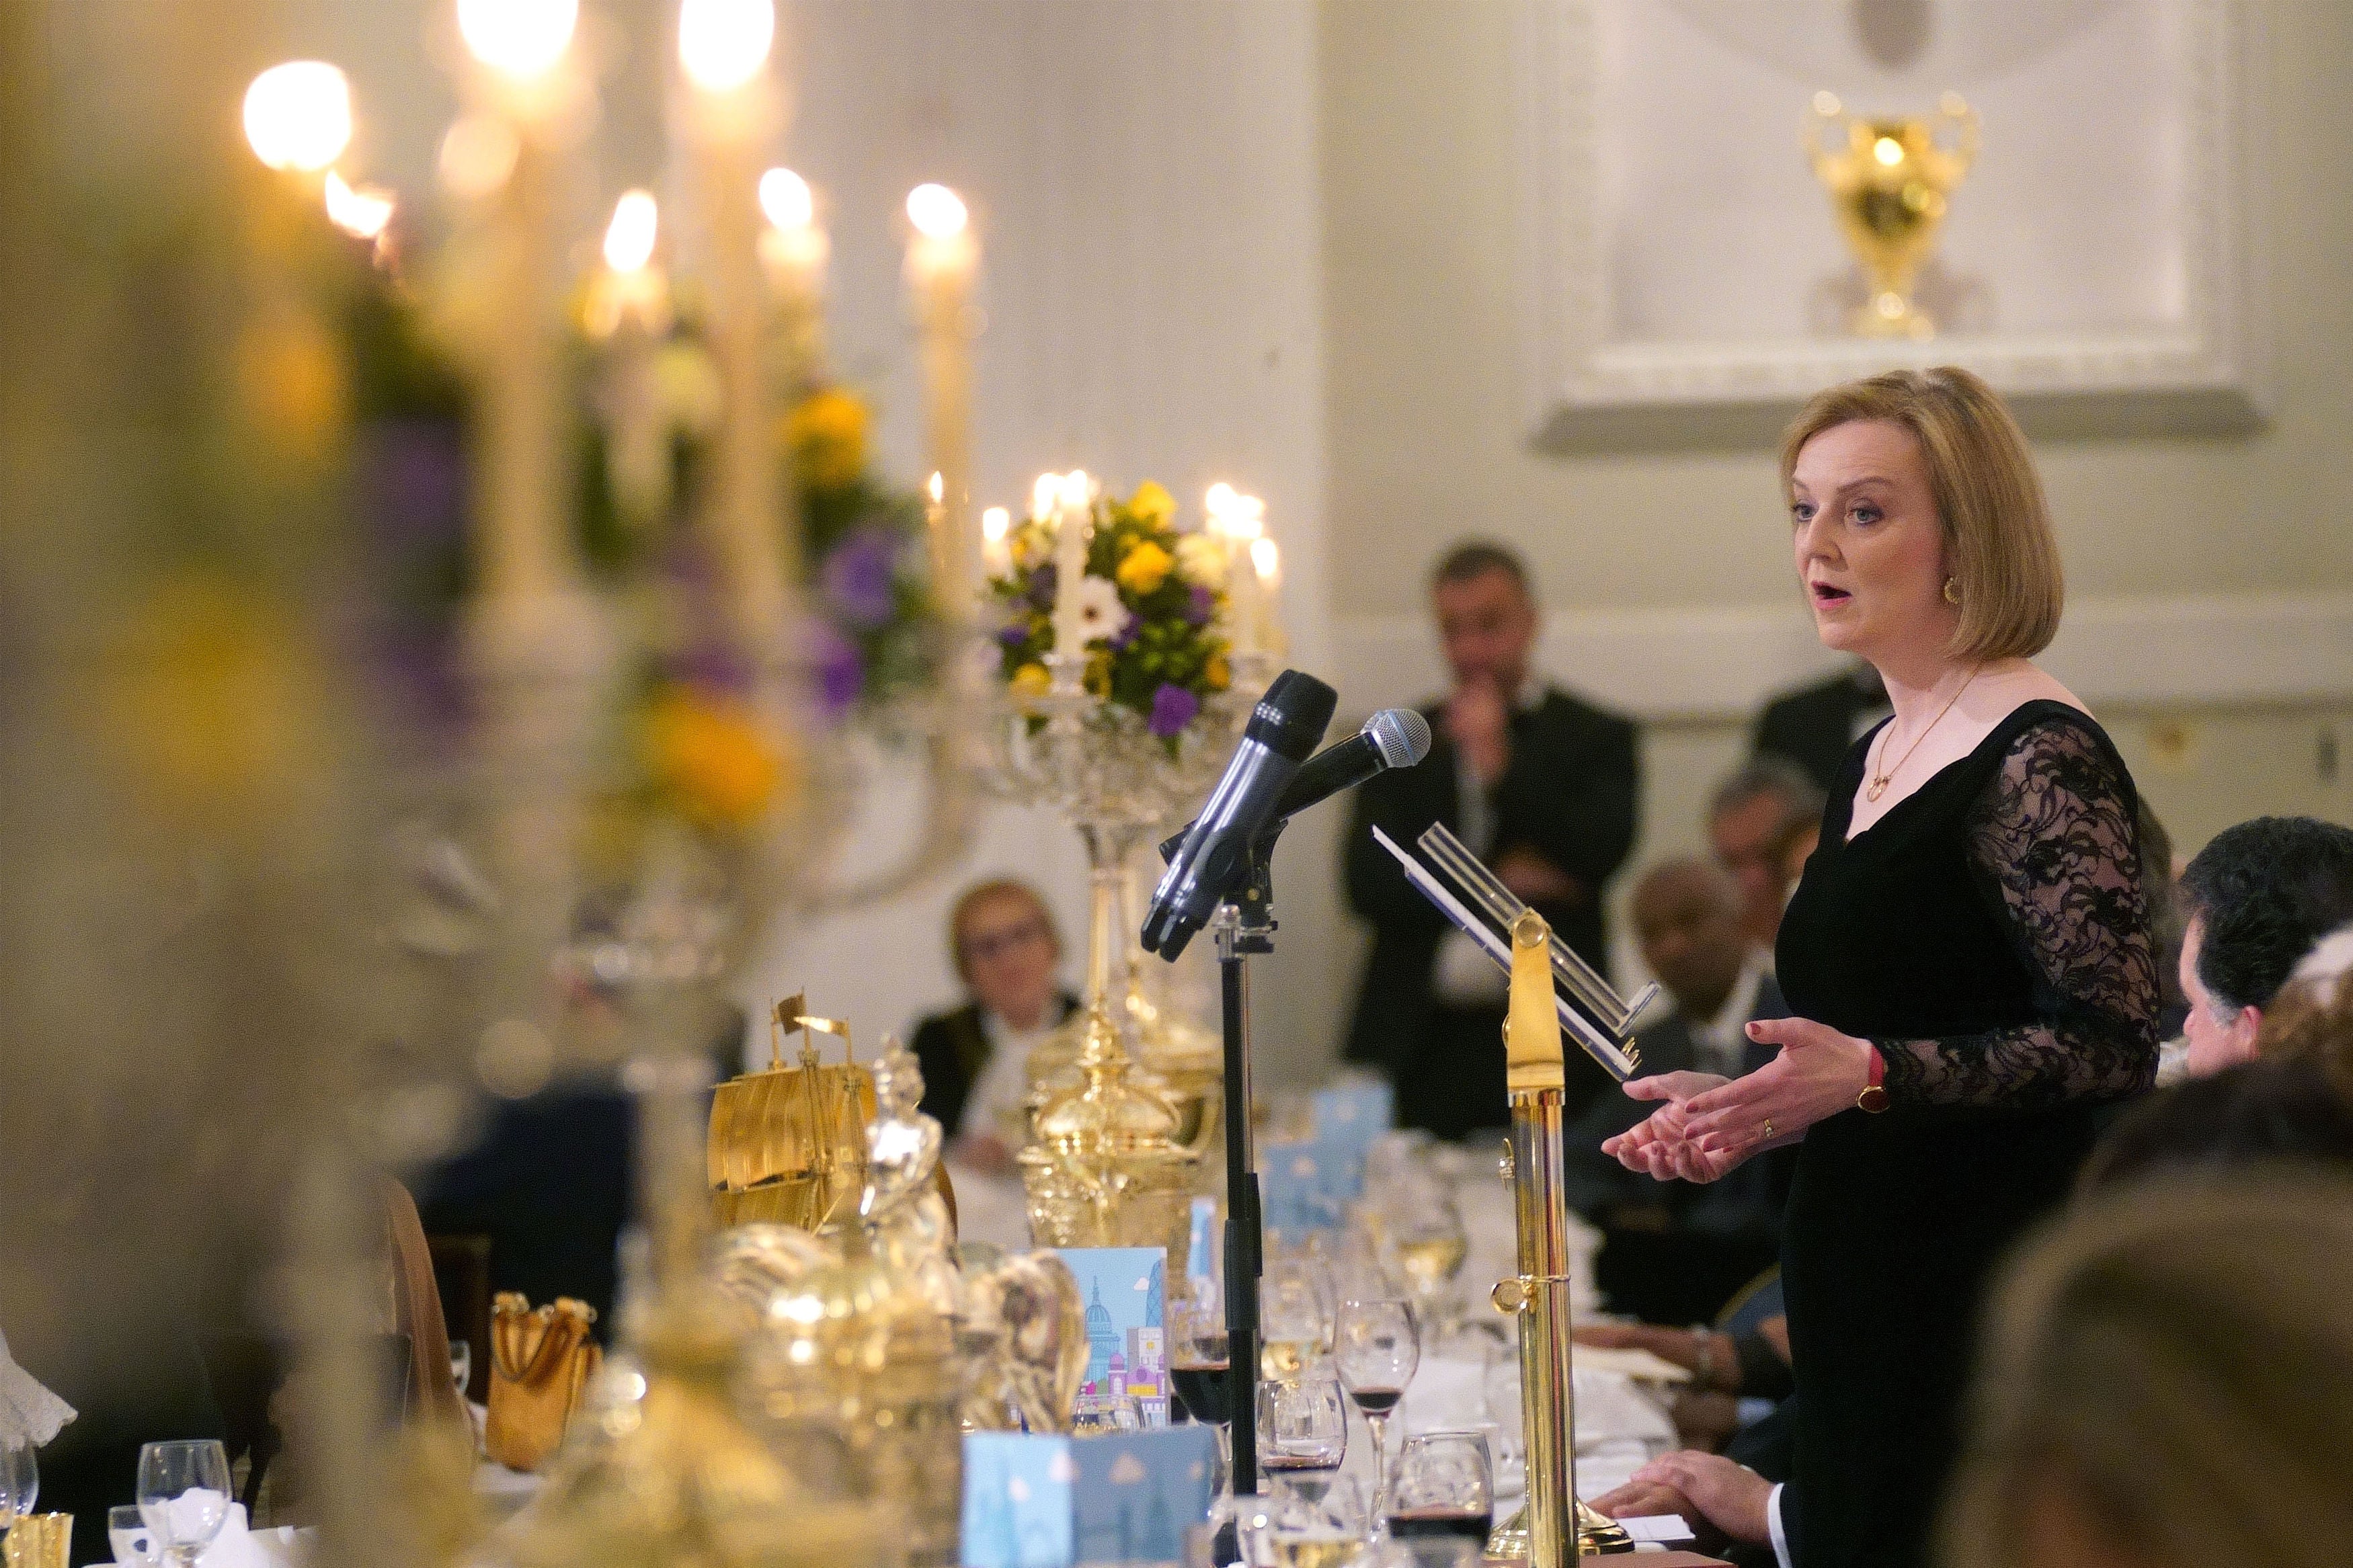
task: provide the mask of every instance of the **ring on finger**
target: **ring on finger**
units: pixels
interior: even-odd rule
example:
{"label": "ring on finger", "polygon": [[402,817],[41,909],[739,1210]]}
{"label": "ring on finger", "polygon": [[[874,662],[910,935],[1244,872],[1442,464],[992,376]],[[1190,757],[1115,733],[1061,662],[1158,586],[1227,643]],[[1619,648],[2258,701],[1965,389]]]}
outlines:
{"label": "ring on finger", "polygon": [[1768,1142],[1773,1136],[1774,1132],[1772,1119],[1768,1116],[1763,1121],[1763,1138]]}

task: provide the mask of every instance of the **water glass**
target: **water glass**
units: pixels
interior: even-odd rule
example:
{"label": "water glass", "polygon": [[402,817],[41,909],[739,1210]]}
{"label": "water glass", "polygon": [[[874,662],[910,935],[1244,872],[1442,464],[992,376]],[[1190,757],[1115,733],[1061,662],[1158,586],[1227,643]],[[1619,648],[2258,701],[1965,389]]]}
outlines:
{"label": "water glass", "polygon": [[1311,1495],[1309,1490],[1280,1483],[1264,1500],[1264,1506],[1245,1522],[1241,1543],[1251,1563],[1271,1563],[1277,1568],[1340,1568],[1358,1557],[1371,1531],[1372,1517],[1354,1479],[1336,1476]]}
{"label": "water glass", "polygon": [[38,1473],[35,1447],[27,1444],[0,1449],[0,1535],[5,1535],[10,1517],[35,1512],[38,1495]]}
{"label": "water glass", "polygon": [[124,1568],[157,1568],[161,1558],[141,1508],[134,1505],[119,1505],[110,1508],[108,1514],[108,1535],[115,1563]]}
{"label": "water glass", "polygon": [[139,1506],[157,1547],[181,1568],[191,1568],[226,1523],[231,1501],[229,1467],[223,1445],[217,1440],[154,1442],[142,1447],[137,1468]]}
{"label": "water glass", "polygon": [[1303,1375],[1329,1352],[1334,1330],[1334,1300],[1327,1272],[1320,1261],[1305,1255],[1271,1258],[1265,1262],[1261,1290],[1261,1375],[1268,1380],[1293,1381]]}
{"label": "water glass", "polygon": [[1265,1383],[1259,1387],[1256,1428],[1261,1468],[1276,1479],[1314,1487],[1337,1470],[1345,1458],[1346,1445],[1346,1399],[1337,1380],[1327,1376],[1304,1378],[1294,1384]]}
{"label": "water glass", "polygon": [[452,1376],[458,1392],[462,1398],[468,1394],[472,1363],[470,1342],[463,1339],[452,1339],[448,1342]]}
{"label": "water glass", "polygon": [[1392,1539],[1452,1536],[1484,1543],[1493,1525],[1493,1469],[1485,1436],[1472,1431],[1438,1431],[1410,1436],[1402,1446],[1388,1492],[1385,1515]]}

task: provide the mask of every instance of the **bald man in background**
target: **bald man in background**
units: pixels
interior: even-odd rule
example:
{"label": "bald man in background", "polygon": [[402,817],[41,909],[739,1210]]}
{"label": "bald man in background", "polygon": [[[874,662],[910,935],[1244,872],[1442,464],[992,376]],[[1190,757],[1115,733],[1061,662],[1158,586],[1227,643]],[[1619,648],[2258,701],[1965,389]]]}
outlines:
{"label": "bald man in background", "polygon": [[[1781,1217],[1796,1150],[1778,1150],[1751,1160],[1715,1184],[1664,1182],[1629,1171],[1599,1152],[1599,1142],[1641,1121],[1651,1106],[1617,1091],[1599,1100],[1571,1130],[1568,1139],[1568,1200],[1605,1233],[1596,1277],[1610,1310],[1663,1324],[1708,1321],[1735,1291],[1778,1258]],[[1689,1069],[1736,1078],[1765,1065],[1775,1052],[1746,1038],[1745,1026],[1754,1019],[1787,1016],[1788,1009],[1769,970],[1767,952],[1746,933],[1744,889],[1727,871],[1709,860],[1687,858],[1663,861],[1647,871],[1634,888],[1630,910],[1645,963],[1674,1004],[1672,1013],[1642,1028],[1637,1037],[1643,1076]]]}

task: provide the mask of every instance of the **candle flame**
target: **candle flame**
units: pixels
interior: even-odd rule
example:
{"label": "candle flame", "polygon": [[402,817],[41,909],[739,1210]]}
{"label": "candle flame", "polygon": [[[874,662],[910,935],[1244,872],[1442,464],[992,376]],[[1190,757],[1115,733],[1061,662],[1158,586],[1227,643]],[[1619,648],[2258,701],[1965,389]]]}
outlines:
{"label": "candle flame", "polygon": [[1256,574],[1261,583],[1271,584],[1279,574],[1279,551],[1276,543],[1271,538],[1259,537],[1252,542],[1250,548],[1250,557]]}
{"label": "candle flame", "polygon": [[927,183],[913,187],[907,199],[906,211],[910,221],[920,233],[933,239],[945,239],[962,232],[967,225],[969,215],[966,205],[955,191],[942,184]]}
{"label": "candle flame", "polygon": [[649,191],[632,188],[618,198],[603,241],[603,255],[607,267],[617,273],[628,274],[642,270],[652,258],[658,236],[659,217],[657,201]]}
{"label": "candle flame", "polygon": [[1875,141],[1873,146],[1874,156],[1881,164],[1892,167],[1903,162],[1905,153],[1901,142],[1891,137],[1882,136]]}
{"label": "candle flame", "polygon": [[248,142],[259,161],[273,170],[314,173],[329,166],[343,153],[353,134],[353,110],[348,79],[335,65],[313,60],[286,62],[260,72],[250,84],[243,100],[243,124]]}
{"label": "candle flame", "polygon": [[935,506],[943,501],[944,493],[944,477],[941,472],[935,470],[930,477],[925,489],[932,501]]}
{"label": "candle flame", "polygon": [[331,169],[324,179],[324,203],[329,219],[353,237],[373,240],[382,234],[395,211],[396,200],[389,193],[373,188],[353,189]]}
{"label": "candle flame", "polygon": [[1231,510],[1238,495],[1229,484],[1220,481],[1208,486],[1205,498],[1205,507],[1211,519],[1220,519]]}
{"label": "candle flame", "polygon": [[489,114],[468,114],[456,121],[446,133],[439,149],[438,165],[442,184],[453,194],[464,198],[484,197],[502,186],[511,174],[521,151],[516,132],[503,121]]}
{"label": "candle flame", "polygon": [[579,0],[457,0],[458,26],[466,47],[480,64],[520,81],[543,77],[558,64],[570,44],[578,21]]}
{"label": "candle flame", "polygon": [[773,0],[682,0],[680,12],[678,44],[680,60],[687,78],[698,89],[712,93],[731,92],[749,83],[766,65],[776,33],[776,14]]}
{"label": "candle flame", "polygon": [[981,527],[984,542],[993,545],[1002,542],[1008,535],[1010,525],[1009,510],[1003,507],[991,507],[984,510],[981,520]]}
{"label": "candle flame", "polygon": [[1043,519],[1051,515],[1056,508],[1060,490],[1060,475],[1050,471],[1040,475],[1033,484],[1030,515],[1036,519]]}
{"label": "candle flame", "polygon": [[758,201],[768,222],[780,231],[807,228],[814,221],[814,197],[810,187],[803,178],[788,168],[778,167],[766,170],[758,183]]}
{"label": "candle flame", "polygon": [[1060,502],[1065,509],[1087,510],[1091,505],[1092,486],[1090,478],[1083,470],[1074,469],[1060,479]]}

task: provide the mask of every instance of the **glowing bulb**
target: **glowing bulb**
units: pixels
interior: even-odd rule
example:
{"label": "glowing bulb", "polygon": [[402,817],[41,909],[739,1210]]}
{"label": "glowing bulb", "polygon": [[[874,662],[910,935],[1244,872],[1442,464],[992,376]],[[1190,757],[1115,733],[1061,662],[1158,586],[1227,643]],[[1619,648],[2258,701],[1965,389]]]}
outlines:
{"label": "glowing bulb", "polygon": [[776,16],[773,0],[681,0],[679,26],[679,58],[689,80],[701,90],[715,93],[733,91],[750,82],[764,68],[774,42]]}
{"label": "glowing bulb", "polygon": [[1037,519],[1043,519],[1052,515],[1056,508],[1060,490],[1060,476],[1052,472],[1040,474],[1033,485],[1030,516]]}
{"label": "glowing bulb", "polygon": [[1249,550],[1255,573],[1261,583],[1272,583],[1279,574],[1279,552],[1276,542],[1272,539],[1261,537],[1253,541]]}
{"label": "glowing bulb", "polygon": [[1873,143],[1873,154],[1877,161],[1884,166],[1892,167],[1903,162],[1905,153],[1900,142],[1892,137],[1881,136]]}
{"label": "glowing bulb", "polygon": [[790,169],[779,167],[767,170],[758,183],[758,200],[769,224],[781,230],[806,228],[815,221],[813,193],[805,180]]}
{"label": "glowing bulb", "polygon": [[926,486],[927,492],[932,502],[935,505],[942,503],[944,494],[944,475],[936,469],[930,477]]}
{"label": "glowing bulb", "polygon": [[1010,525],[1009,510],[1003,507],[991,507],[984,510],[981,520],[981,527],[984,542],[991,546],[1002,543],[1008,535]]}
{"label": "glowing bulb", "polygon": [[617,273],[632,273],[641,270],[651,260],[657,239],[659,222],[658,204],[651,194],[642,189],[631,189],[618,198],[603,241],[603,255],[607,267]]}
{"label": "glowing bulb", "polygon": [[349,83],[342,70],[328,63],[305,60],[284,63],[263,71],[253,79],[243,100],[243,125],[249,144],[260,162],[273,170],[315,173],[331,165],[347,147],[353,129]]}
{"label": "glowing bulb", "polygon": [[328,217],[339,227],[358,239],[375,239],[384,231],[395,210],[396,201],[389,194],[371,188],[353,189],[335,172],[329,170],[324,183],[324,201]]}
{"label": "glowing bulb", "polygon": [[526,80],[543,76],[558,63],[570,45],[578,20],[579,0],[457,0],[458,28],[468,49],[480,64],[514,79]]}
{"label": "glowing bulb", "polygon": [[906,210],[909,219],[919,232],[930,238],[944,239],[962,232],[968,222],[968,209],[955,192],[942,184],[926,183],[914,187],[907,197]]}

